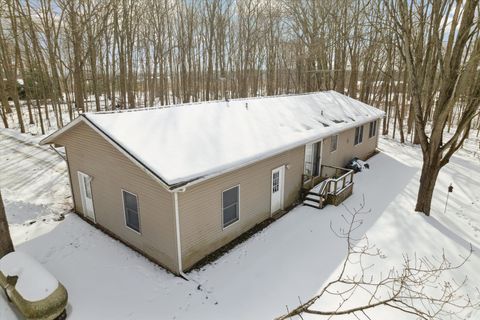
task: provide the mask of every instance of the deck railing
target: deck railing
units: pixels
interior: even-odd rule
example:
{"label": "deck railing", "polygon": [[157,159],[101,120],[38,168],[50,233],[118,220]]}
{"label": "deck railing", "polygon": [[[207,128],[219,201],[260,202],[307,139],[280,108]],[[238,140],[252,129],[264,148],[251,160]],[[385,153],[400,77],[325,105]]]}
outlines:
{"label": "deck railing", "polygon": [[[320,171],[320,175],[314,176],[304,174],[302,175],[303,187],[303,193],[304,195],[322,181],[326,180],[325,184],[321,188],[318,193],[320,196],[319,206],[323,209],[324,202],[337,204],[350,195],[352,191],[353,179],[354,171],[349,169],[325,165],[322,165]],[[322,176],[325,169],[334,170],[334,175],[332,177]]]}
{"label": "deck railing", "polygon": [[322,175],[315,176],[304,174],[302,174],[303,189],[307,189],[309,190],[313,188],[315,185],[328,178],[324,177],[320,176]]}
{"label": "deck railing", "polygon": [[[335,186],[334,190],[337,190],[337,186],[340,185],[339,181],[344,188],[347,184],[353,182],[353,171],[345,168],[338,167],[326,165],[321,165],[319,175],[315,176],[312,175],[302,174],[303,188],[310,190],[319,183],[327,179],[336,180]],[[333,174],[328,175],[324,175],[326,170],[331,170]]]}
{"label": "deck railing", "polygon": [[353,170],[343,169],[348,171],[345,172],[345,173],[337,178],[330,178],[326,185],[329,185],[325,188],[328,194],[336,195],[349,186],[353,183],[353,178],[354,172]]}

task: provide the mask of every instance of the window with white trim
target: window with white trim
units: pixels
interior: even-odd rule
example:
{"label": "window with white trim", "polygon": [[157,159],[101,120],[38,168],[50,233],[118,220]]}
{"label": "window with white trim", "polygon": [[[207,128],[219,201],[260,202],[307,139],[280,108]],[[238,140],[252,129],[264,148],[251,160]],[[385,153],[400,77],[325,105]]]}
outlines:
{"label": "window with white trim", "polygon": [[333,135],[332,137],[331,135],[330,148],[330,152],[333,152],[337,150],[338,144],[338,135]]}
{"label": "window with white trim", "polygon": [[355,134],[354,145],[358,145],[359,144],[363,141],[363,125],[359,127],[356,127],[355,130]]}
{"label": "window with white trim", "polygon": [[138,206],[138,199],[136,195],[127,191],[123,190],[122,191],[124,208],[125,220],[127,226],[133,230],[140,233],[140,222]]}
{"label": "window with white trim", "polygon": [[227,190],[223,191],[222,196],[222,204],[223,226],[224,228],[230,225],[239,220],[239,185],[234,187]]}
{"label": "window with white trim", "polygon": [[369,131],[369,138],[371,138],[375,136],[376,135],[377,127],[377,121],[372,121],[374,122],[370,122]]}

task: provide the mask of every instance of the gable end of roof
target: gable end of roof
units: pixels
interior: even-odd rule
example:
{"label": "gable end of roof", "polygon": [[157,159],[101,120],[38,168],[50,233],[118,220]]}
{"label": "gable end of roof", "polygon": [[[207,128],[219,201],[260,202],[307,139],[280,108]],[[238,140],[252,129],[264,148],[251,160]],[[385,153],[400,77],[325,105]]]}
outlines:
{"label": "gable end of roof", "polygon": [[43,145],[55,143],[55,139],[73,128],[82,122],[86,124],[130,160],[142,170],[150,176],[156,181],[160,183],[163,187],[169,191],[172,191],[178,188],[183,186],[191,181],[184,182],[170,185],[161,177],[149,168],[149,167],[142,163],[142,161],[133,155],[119,143],[111,137],[94,123],[87,118],[83,113],[66,126],[48,136],[40,141],[39,144]]}

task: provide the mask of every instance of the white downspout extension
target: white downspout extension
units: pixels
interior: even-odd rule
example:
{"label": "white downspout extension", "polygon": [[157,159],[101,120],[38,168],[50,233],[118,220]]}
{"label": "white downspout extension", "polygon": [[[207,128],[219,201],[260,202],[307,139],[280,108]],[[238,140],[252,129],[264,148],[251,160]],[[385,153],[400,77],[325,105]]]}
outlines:
{"label": "white downspout extension", "polygon": [[[183,272],[182,260],[181,245],[180,228],[179,215],[178,194],[179,190],[173,193],[174,195],[175,217],[176,234],[177,256],[177,261],[179,272],[179,274],[187,280],[189,280],[188,279],[187,275]],[[182,192],[185,190],[181,190],[180,192]]]}

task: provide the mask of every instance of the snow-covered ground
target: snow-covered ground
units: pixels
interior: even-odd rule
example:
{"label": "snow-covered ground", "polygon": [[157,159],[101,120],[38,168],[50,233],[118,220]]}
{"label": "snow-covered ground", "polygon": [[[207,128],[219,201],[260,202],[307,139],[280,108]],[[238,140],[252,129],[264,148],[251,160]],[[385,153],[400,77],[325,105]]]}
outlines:
{"label": "snow-covered ground", "polygon": [[[210,265],[188,274],[190,282],[174,276],[86,223],[74,214],[68,213],[71,203],[65,164],[59,156],[46,147],[40,147],[35,144],[40,138],[17,134],[3,128],[0,132],[0,183],[5,201],[13,239],[18,250],[32,255],[65,285],[69,293],[68,319],[271,319],[284,313],[288,304],[290,309],[318,292],[328,279],[335,277],[346,254],[346,243],[331,232],[330,222],[336,229],[346,225],[341,217],[346,208],[329,206],[322,210],[300,206]],[[470,243],[475,251],[467,264],[448,275],[457,279],[468,275],[468,285],[463,291],[480,300],[480,295],[475,288],[480,282],[480,162],[473,149],[461,150],[441,172],[435,193],[431,218],[413,212],[420,173],[421,155],[418,148],[410,145],[402,145],[390,139],[381,138],[379,147],[382,152],[368,161],[371,169],[355,175],[354,194],[344,204],[350,208],[358,207],[365,196],[366,208],[371,209],[358,233],[365,234],[388,257],[376,265],[373,272],[385,271],[402,262],[402,253],[420,256],[441,255],[443,248],[448,258],[455,262],[468,253]],[[409,315],[396,313],[389,309],[378,309],[372,319],[413,319]],[[16,319],[15,312],[5,301],[0,294],[0,319]],[[454,187],[446,213],[444,213],[447,186],[452,182]],[[480,319],[480,313],[476,311],[461,316],[466,319]],[[467,144],[477,149],[478,139]],[[326,304],[321,309],[330,309],[335,306]]]}

